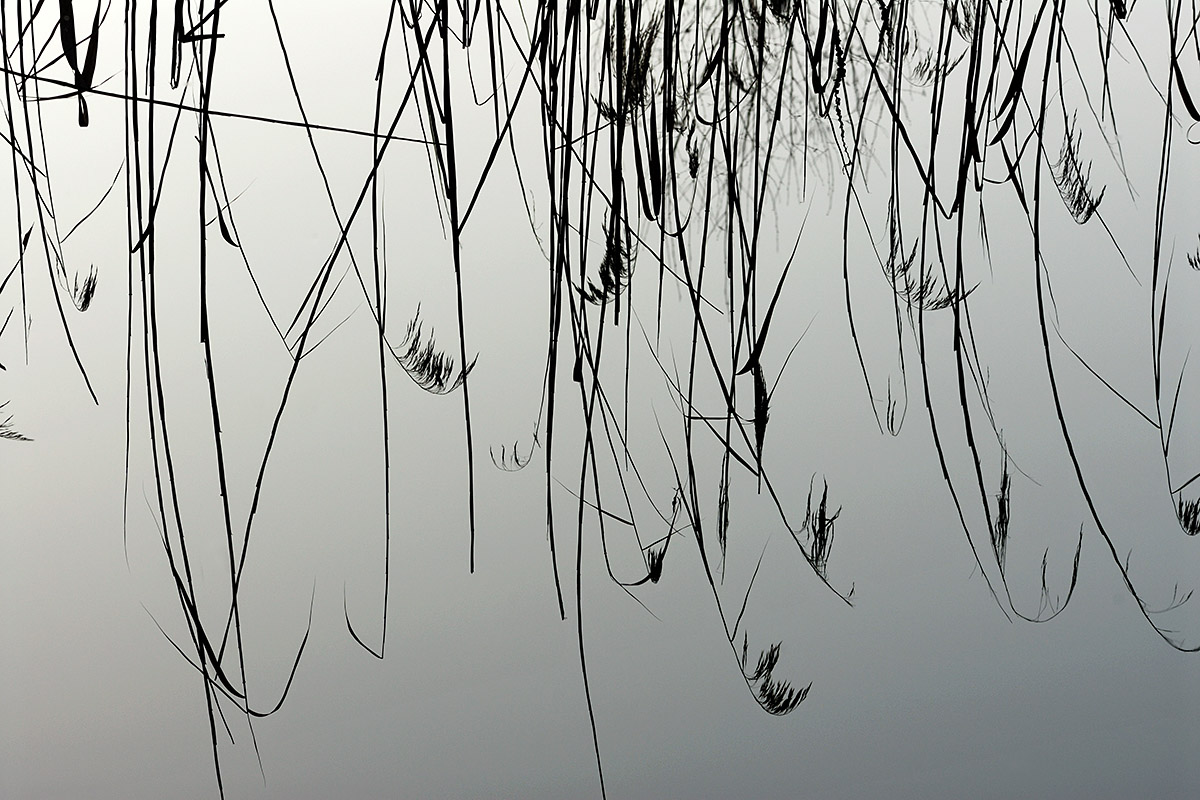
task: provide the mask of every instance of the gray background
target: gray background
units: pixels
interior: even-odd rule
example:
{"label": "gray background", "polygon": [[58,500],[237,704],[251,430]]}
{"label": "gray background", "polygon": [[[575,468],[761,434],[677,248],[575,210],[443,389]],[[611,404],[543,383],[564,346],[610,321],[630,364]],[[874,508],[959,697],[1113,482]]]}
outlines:
{"label": "gray background", "polygon": [[[843,506],[829,571],[835,586],[855,589],[853,610],[817,585],[768,503],[746,479],[737,492],[723,603],[736,609],[761,551],[767,554],[746,614],[751,653],[783,639],[779,676],[814,686],[804,705],[782,720],[763,715],[745,690],[690,538],[672,544],[660,584],[633,590],[653,615],[607,580],[593,517],[585,529],[583,610],[600,746],[610,797],[1193,797],[1200,785],[1200,660],[1172,651],[1144,621],[1094,527],[1085,526],[1078,591],[1069,609],[1046,626],[1007,622],[980,577],[935,461],[916,382],[904,431],[895,439],[877,433],[843,319],[835,214],[806,231],[804,269],[790,280],[774,367],[811,319],[814,325],[781,378],[768,435],[768,465],[792,516],[801,515],[810,477],[828,477],[832,502]],[[274,705],[313,606],[312,634],[287,704],[255,727],[265,783],[244,722],[227,709],[237,746],[220,743],[228,797],[598,797],[573,621],[559,621],[545,539],[542,461],[514,475],[492,469],[486,447],[531,442],[544,352],[545,270],[509,170],[500,171],[465,239],[469,347],[481,355],[472,379],[480,480],[478,572],[469,577],[460,396],[428,397],[393,372],[394,529],[387,659],[370,659],[344,633],[343,596],[358,631],[377,642],[382,546],[378,400],[370,317],[349,278],[316,334],[350,318],[305,364],[269,470],[242,601],[252,698]],[[94,308],[71,322],[102,403],[90,404],[53,319],[45,273],[34,273],[29,363],[7,342],[3,394],[16,427],[37,441],[1,448],[0,795],[14,798],[215,797],[201,682],[151,620],[181,643],[187,639],[150,512],[144,414],[135,400],[127,548],[121,539],[124,465],[124,217],[118,196],[67,247],[101,272]],[[996,199],[993,265],[977,298],[981,335],[1012,455],[1036,479],[1015,488],[1010,571],[1017,607],[1034,612],[1043,547],[1052,593],[1066,591],[1075,533],[1085,520],[1048,405],[1032,312],[1028,246],[1011,197]],[[336,232],[301,134],[228,121],[217,128],[244,245],[277,312],[287,317]],[[1156,437],[1076,366],[1063,377],[1079,440],[1119,546],[1152,606],[1197,576],[1194,546],[1178,532],[1162,484]],[[182,154],[162,225],[164,348],[183,492],[206,589],[218,598],[222,549],[195,314],[194,166]],[[243,515],[287,361],[229,247],[213,256],[215,348],[236,513]],[[1146,387],[1147,296],[1091,228],[1075,229],[1058,208],[1050,260],[1064,332],[1125,386]],[[398,151],[386,174],[393,332],[416,310],[454,347],[453,285],[421,149]],[[362,3],[339,16],[283,17],[312,118],[368,128],[377,30],[358,21]],[[46,105],[63,219],[86,212],[121,164],[120,103],[95,101],[90,130],[73,129],[74,103]],[[277,55],[263,45],[261,8],[229,16],[216,97],[225,108],[295,118]],[[672,490],[651,407],[677,445],[679,420],[644,347],[633,373],[631,432],[661,507]],[[1111,190],[1105,204],[1145,277],[1155,149],[1125,145],[1143,196]],[[328,133],[318,137],[340,205],[350,202],[369,162],[369,145]],[[578,397],[568,383],[558,459],[564,483],[577,482]],[[862,289],[868,360],[889,363],[879,295]],[[557,492],[564,581],[572,578],[575,503],[565,489]],[[671,353],[686,358],[686,304],[668,291]],[[779,208],[779,251],[787,253],[804,206],[797,199]],[[615,569],[636,578],[636,549],[611,530]],[[463,135],[486,142],[488,115],[464,111]],[[1196,632],[1189,605],[1163,623]],[[645,267],[636,302],[653,297],[653,268]],[[1179,353],[1196,334],[1181,322]],[[813,193],[814,219],[829,199]]]}

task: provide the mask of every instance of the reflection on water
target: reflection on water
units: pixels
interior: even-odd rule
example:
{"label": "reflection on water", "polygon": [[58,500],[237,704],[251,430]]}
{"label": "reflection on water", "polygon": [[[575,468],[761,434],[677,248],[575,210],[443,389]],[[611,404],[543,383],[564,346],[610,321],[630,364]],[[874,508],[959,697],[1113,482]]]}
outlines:
{"label": "reflection on water", "polygon": [[[1180,749],[1196,732],[1179,651],[1198,649],[1191,599],[1200,479],[1195,373],[1188,368],[1200,251],[1187,200],[1195,178],[1193,89],[1200,69],[1183,5],[1158,10],[1038,4],[621,3],[354,7],[310,23],[294,8],[178,5],[170,25],[154,5],[17,4],[3,13],[12,266],[2,284],[0,433],[20,476],[7,492],[28,567],[11,582],[13,607],[45,594],[19,635],[53,664],[17,718],[64,730],[33,709],[87,707],[119,735],[70,747],[103,765],[141,763],[114,742],[215,773],[220,795],[250,791],[261,768],[268,792],[491,796],[783,794],[946,794],[949,786],[1009,786],[1060,795],[1087,783],[1168,797],[1197,777]],[[16,794],[51,792],[57,779],[39,737],[15,732],[7,752],[22,754]],[[135,670],[109,659],[86,692],[68,699],[80,652],[134,653]],[[781,729],[746,714],[746,697],[769,715],[804,718]],[[166,773],[114,779],[113,787],[173,785]],[[860,747],[882,766],[854,768],[844,754]],[[173,730],[159,742],[142,733],[150,718]],[[97,685],[127,701],[97,705]],[[206,725],[188,715],[201,689]],[[1110,639],[1113,615],[1130,631]]]}

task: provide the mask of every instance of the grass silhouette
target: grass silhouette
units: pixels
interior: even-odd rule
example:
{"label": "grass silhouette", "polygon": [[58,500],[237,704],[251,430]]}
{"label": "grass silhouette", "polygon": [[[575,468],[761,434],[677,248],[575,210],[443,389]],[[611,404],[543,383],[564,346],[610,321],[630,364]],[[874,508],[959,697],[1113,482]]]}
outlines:
{"label": "grass silhouette", "polygon": [[[693,541],[722,625],[751,697],[771,715],[795,711],[813,686],[775,675],[783,645],[771,641],[751,669],[749,636],[741,626],[759,570],[742,587],[725,585],[726,553],[741,542],[732,506],[746,486],[769,499],[805,573],[848,605],[853,593],[831,567],[835,531],[853,527],[854,488],[822,485],[819,498],[771,479],[788,450],[768,422],[804,412],[778,389],[792,354],[812,342],[779,339],[821,270],[836,276],[867,402],[881,435],[899,435],[910,411],[923,406],[942,475],[979,571],[1004,614],[1042,623],[1062,612],[1076,585],[1085,527],[1102,541],[1147,621],[1169,646],[1194,652],[1200,646],[1160,620],[1191,597],[1177,588],[1162,609],[1145,599],[1097,493],[1098,470],[1079,453],[1080,422],[1062,387],[1080,370],[1097,398],[1116,399],[1131,423],[1157,440],[1164,468],[1159,500],[1171,504],[1183,534],[1200,533],[1197,392],[1186,358],[1197,331],[1183,300],[1196,280],[1195,223],[1181,223],[1175,173],[1193,163],[1200,59],[1194,3],[1168,2],[1160,40],[1127,22],[1160,11],[1108,4],[795,0],[759,2],[395,2],[361,28],[378,45],[375,73],[359,76],[374,98],[369,129],[313,119],[278,4],[267,2],[270,27],[256,45],[282,63],[291,115],[253,114],[224,107],[233,75],[220,69],[227,38],[250,36],[236,4],[17,0],[0,7],[13,264],[0,282],[0,368],[26,361],[42,296],[88,393],[99,400],[72,330],[116,271],[66,245],[104,207],[124,205],[128,299],[127,403],[128,451],[148,455],[154,479],[150,505],[189,640],[171,642],[200,677],[219,792],[230,707],[252,724],[281,706],[304,655],[306,629],[279,698],[251,703],[240,600],[264,484],[304,360],[356,315],[369,315],[378,379],[383,481],[383,583],[377,640],[344,605],[348,633],[378,659],[386,653],[393,486],[392,439],[408,389],[393,380],[397,366],[425,393],[461,395],[470,571],[476,568],[476,405],[493,401],[470,391],[490,333],[472,326],[465,295],[488,250],[475,233],[496,189],[514,183],[546,264],[544,378],[532,442],[488,447],[497,469],[543,471],[547,538],[560,618],[574,618],[601,795],[606,790],[587,668],[582,585],[585,536],[599,535],[607,574],[626,591],[658,583],[673,539]],[[1000,407],[975,312],[1003,268],[998,250],[1020,254],[1040,352],[1028,379],[1039,387],[1084,508],[1069,581],[1047,580],[1052,548],[1043,549],[1039,613],[1019,612],[1009,588],[1011,550],[1039,534],[1020,504],[1034,483],[1002,431],[1018,423]],[[288,199],[327,207],[337,235],[288,279],[293,296],[272,289],[223,158],[232,123],[302,133],[324,196]],[[249,279],[257,306],[276,334],[285,373],[244,504],[231,478],[223,368],[212,339],[225,320],[210,312],[213,282],[232,256]],[[1081,226],[1137,284],[1147,304],[1149,382],[1131,390],[1059,322],[1055,241]],[[384,207],[384,173],[401,148],[422,148],[453,279],[454,335],[439,342],[423,332],[420,310],[402,321],[388,299],[408,265],[386,234],[411,222]],[[178,225],[195,237],[190,260],[211,452],[198,456],[176,442],[177,406],[165,376],[180,355],[161,327],[182,309],[166,282],[178,269]],[[58,163],[65,103],[76,106],[71,122],[96,136],[101,103],[123,107],[123,165],[76,220],[55,197],[97,164]],[[180,499],[180,459],[207,462],[219,487],[219,534]],[[633,432],[629,412],[646,410],[635,381],[645,371],[661,384],[671,403],[653,438]],[[843,241],[837,257],[802,245],[805,227],[789,215],[824,204]],[[193,565],[197,539],[215,535],[224,549],[223,595],[202,592]],[[1130,168],[1126,131],[1153,123],[1159,131],[1153,177]],[[613,536],[631,537],[644,561],[645,575],[619,579],[608,550]],[[1135,231],[1107,213],[1117,196],[1154,198],[1152,220]],[[370,139],[370,162],[349,170],[328,142]],[[992,240],[1001,207],[1017,210],[1024,241]],[[5,447],[25,441],[13,414],[0,421]],[[499,298],[514,315],[530,314],[534,299]],[[330,324],[340,299],[351,297],[359,309]],[[882,289],[888,299],[882,315],[863,298]],[[1157,118],[1129,118],[1134,101],[1152,109]],[[641,466],[665,458],[669,471]],[[333,43],[319,57],[339,59]]]}

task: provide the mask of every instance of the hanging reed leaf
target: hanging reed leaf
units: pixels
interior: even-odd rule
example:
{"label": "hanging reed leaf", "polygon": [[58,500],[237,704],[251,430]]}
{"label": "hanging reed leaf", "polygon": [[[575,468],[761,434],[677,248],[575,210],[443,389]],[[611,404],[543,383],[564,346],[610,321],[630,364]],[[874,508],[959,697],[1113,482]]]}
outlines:
{"label": "hanging reed leaf", "polygon": [[1008,459],[1006,454],[1003,463],[999,491],[996,496],[997,506],[995,520],[992,526],[991,542],[994,554],[1001,572],[1004,573],[1006,564],[1006,555],[1009,533],[1011,501],[1011,481],[1008,466]]}
{"label": "hanging reed leaf", "polygon": [[[463,392],[471,571],[475,562],[475,468],[464,292],[482,258],[472,210],[491,201],[508,152],[535,243],[547,259],[547,296],[510,298],[523,319],[545,314],[545,373],[534,441],[522,457],[517,442],[488,449],[498,470],[519,472],[545,443],[545,524],[560,617],[573,613],[601,797],[606,790],[586,657],[582,583],[595,524],[609,576],[609,545],[643,556],[646,576],[621,588],[659,582],[671,537],[684,530],[751,695],[771,715],[794,711],[810,690],[776,678],[778,641],[750,669],[748,635],[736,643],[770,538],[749,580],[734,587],[742,541],[732,531],[743,496],[768,508],[808,561],[804,576],[851,604],[827,579],[839,514],[811,477],[801,526],[799,500],[764,463],[765,435],[799,408],[764,379],[769,334],[797,319],[796,298],[824,297],[824,250],[784,288],[808,213],[825,199],[830,231],[841,230],[843,309],[869,407],[881,434],[898,434],[913,395],[923,397],[936,459],[979,568],[982,517],[1000,573],[982,572],[1004,613],[1041,623],[1069,603],[1078,574],[1082,525],[1067,598],[1051,597],[1043,552],[1041,608],[1028,617],[1014,608],[1006,579],[1012,484],[1006,452],[995,495],[978,466],[1012,413],[991,385],[989,324],[981,298],[999,284],[1023,287],[1045,350],[1029,360],[1051,391],[1065,451],[1095,526],[1147,621],[1171,647],[1194,649],[1156,621],[1092,498],[1093,467],[1078,457],[1049,332],[1065,342],[1049,290],[1050,240],[1071,224],[1045,213],[1046,172],[1077,225],[1097,217],[1123,263],[1128,236],[1154,256],[1131,301],[1154,310],[1143,396],[1066,348],[1168,453],[1183,370],[1172,398],[1162,378],[1178,328],[1186,351],[1190,305],[1169,302],[1167,256],[1178,202],[1179,116],[1200,119],[1192,94],[1194,13],[1170,12],[1157,40],[1166,58],[1137,58],[1143,31],[1125,28],[1126,0],[1110,0],[1107,13],[1069,14],[1061,0],[984,5],[977,0],[933,2],[591,0],[587,3],[383,4],[367,83],[375,99],[369,129],[319,124],[281,24],[285,3],[267,3],[273,31],[252,40],[288,84],[294,113],[274,118],[222,109],[227,2],[131,4],[119,20],[100,2],[83,38],[72,1],[16,0],[2,15],[7,106],[1,125],[20,249],[0,288],[20,329],[27,354],[40,274],[50,273],[52,310],[89,389],[60,295],[85,312],[96,299],[97,269],[69,276],[60,231],[54,189],[80,176],[56,165],[59,149],[42,104],[77,101],[79,125],[89,125],[88,102],[123,103],[124,164],[128,203],[128,408],[145,414],[140,445],[153,470],[152,516],[189,641],[177,650],[201,677],[218,789],[223,795],[222,749],[241,715],[254,739],[240,599],[266,475],[299,372],[310,368],[317,322],[338,292],[361,290],[375,325],[363,345],[377,361],[382,440],[382,629],[378,649],[365,645],[343,607],[350,637],[381,659],[386,639],[392,513],[388,357],[427,393]],[[281,292],[256,279],[246,252],[292,232],[256,229],[233,211],[221,159],[228,120],[262,131],[301,131],[321,185],[314,198],[335,224],[336,242],[319,256],[277,325]],[[285,379],[242,520],[228,473],[225,376],[213,330],[234,323],[209,302],[221,258],[242,259],[267,320],[286,346]],[[382,205],[382,175],[409,168],[396,143],[422,154],[454,275],[457,347],[441,349],[415,312],[398,346],[389,342],[388,281],[400,268],[385,258],[389,217]],[[1159,120],[1134,119],[1133,130],[1160,130],[1156,202],[1137,205],[1152,218],[1109,230],[1076,119],[1095,121],[1097,175],[1119,174],[1135,197],[1149,185],[1124,158],[1130,127],[1107,74],[1127,63],[1161,89],[1146,95]],[[175,401],[163,376],[197,361],[159,333],[160,321],[197,310],[211,452],[197,461],[217,488],[207,517],[181,498],[175,468],[192,453],[178,446]],[[224,521],[226,605],[217,609],[191,572],[192,542],[215,518]],[[569,468],[578,478],[574,537],[575,606],[561,586],[555,486]],[[189,236],[195,239],[196,295],[181,312],[174,285]],[[1188,535],[1200,534],[1200,502],[1181,495],[1189,480],[1170,494],[1179,524]],[[118,77],[96,83],[101,33],[126,56]],[[654,414],[669,469],[647,467],[643,415]],[[366,161],[327,157],[342,141],[371,145]],[[641,538],[647,513],[668,524],[667,536],[646,546]],[[677,417],[661,421],[651,385],[659,378]],[[632,287],[635,258],[656,272],[657,286]],[[794,233],[796,243],[777,283],[767,272]],[[1064,131],[1056,161],[1049,139],[1061,112]],[[0,438],[28,442],[5,415]],[[670,516],[657,505],[664,483],[673,491]],[[361,164],[346,184],[332,164]],[[875,373],[881,351],[892,357],[886,380]],[[200,174],[191,208],[180,193]],[[1102,77],[1086,74],[1085,59],[1101,64]],[[1200,272],[1200,250],[1185,257]],[[1172,608],[1192,596],[1177,589]]]}

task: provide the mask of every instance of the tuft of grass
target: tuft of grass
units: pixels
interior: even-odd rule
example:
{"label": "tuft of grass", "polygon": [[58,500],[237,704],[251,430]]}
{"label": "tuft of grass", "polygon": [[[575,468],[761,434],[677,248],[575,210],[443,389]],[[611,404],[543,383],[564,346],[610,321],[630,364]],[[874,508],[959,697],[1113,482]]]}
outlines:
{"label": "tuft of grass", "polygon": [[461,386],[475,365],[477,358],[470,361],[464,369],[456,370],[454,358],[438,349],[432,333],[423,336],[419,307],[408,325],[404,336],[400,343],[392,348],[394,356],[414,383],[425,391],[434,394],[448,394]]}
{"label": "tuft of grass", "polygon": [[648,572],[648,576],[651,583],[658,583],[661,578],[664,561],[668,543],[670,539],[667,537],[660,546],[650,548],[647,553]]}
{"label": "tuft of grass", "polygon": [[[13,415],[9,414],[0,420],[0,439],[25,442],[34,441],[14,428],[12,424]],[[6,401],[0,404],[0,410],[2,410],[12,401]]]}
{"label": "tuft of grass", "polygon": [[828,563],[833,543],[835,523],[841,514],[841,507],[831,513],[828,504],[828,483],[824,480],[821,496],[815,509],[813,507],[813,494],[811,481],[810,485],[803,528],[809,532],[809,544],[806,554],[813,567],[822,578],[827,578]]}
{"label": "tuft of grass", "polygon": [[91,265],[87,275],[81,284],[77,274],[71,293],[72,300],[77,310],[84,313],[90,306],[96,290],[98,276],[95,267]]}
{"label": "tuft of grass", "polygon": [[514,441],[510,449],[504,444],[500,444],[498,456],[494,447],[489,447],[489,454],[494,466],[505,472],[515,472],[523,470],[532,461],[533,448],[522,458],[519,452],[519,443]]}
{"label": "tuft of grass", "polygon": [[[746,675],[748,682],[753,685],[759,705],[770,714],[777,716],[789,714],[799,706],[807,697],[811,688],[811,683],[803,687],[794,687],[789,680],[778,680],[773,677],[773,672],[779,661],[782,642],[772,643],[766,650],[761,651],[754,672]],[[747,654],[748,639],[744,637],[743,648],[743,665]]]}
{"label": "tuft of grass", "polygon": [[608,235],[605,249],[598,272],[599,283],[590,280],[581,294],[585,301],[594,304],[602,304],[616,299],[628,285],[632,274],[632,256],[619,233],[614,231]]}
{"label": "tuft of grass", "polygon": [[1095,213],[1099,206],[1105,191],[1103,186],[1097,194],[1090,186],[1091,164],[1084,165],[1079,155],[1080,137],[1076,124],[1076,119],[1072,118],[1061,146],[1058,159],[1051,167],[1051,174],[1065,205],[1077,223],[1081,225],[1089,221]]}
{"label": "tuft of grass", "polygon": [[1179,523],[1184,532],[1191,536],[1200,535],[1200,497],[1189,500],[1180,497],[1177,502],[1176,512]]}
{"label": "tuft of grass", "polygon": [[[763,458],[767,422],[797,411],[767,385],[762,359],[784,278],[767,305],[762,266],[776,259],[771,233],[790,237],[789,200],[827,194],[831,221],[841,217],[844,310],[879,432],[899,432],[912,386],[923,388],[937,456],[977,564],[979,536],[965,520],[986,517],[1002,586],[983,575],[998,603],[1014,611],[1005,576],[1012,489],[1007,458],[994,496],[978,464],[1000,430],[972,307],[987,284],[968,282],[977,243],[991,256],[986,223],[994,195],[1016,199],[1033,246],[1003,245],[1030,254],[1044,342],[1051,327],[1043,299],[1049,181],[1078,225],[1097,219],[1125,258],[1100,209],[1105,189],[1093,186],[1078,119],[1096,123],[1118,170],[1124,170],[1108,71],[1114,20],[1125,19],[1127,0],[1113,0],[1091,30],[1068,31],[1060,0],[983,8],[976,0],[855,5],[841,0],[529,3],[517,21],[508,3],[388,5],[374,74],[375,112],[370,131],[323,125],[311,120],[273,1],[268,3],[279,50],[298,120],[228,113],[214,104],[223,3],[175,3],[173,18],[151,31],[146,7],[119,21],[100,3],[89,27],[77,26],[73,1],[14,0],[1,10],[6,108],[0,130],[9,158],[20,252],[0,291],[20,291],[19,327],[28,353],[30,265],[43,261],[53,283],[53,302],[72,355],[91,390],[63,308],[87,309],[95,300],[97,270],[68,277],[51,182],[54,156],[42,103],[77,103],[82,126],[96,97],[125,103],[126,161],[96,209],[124,175],[129,227],[128,408],[145,410],[149,443],[154,472],[155,518],[195,651],[184,656],[202,676],[219,789],[218,722],[229,730],[223,703],[251,718],[238,597],[261,488],[282,418],[314,325],[336,294],[361,288],[377,328],[383,467],[382,627],[378,651],[366,645],[345,617],[351,637],[381,659],[386,638],[390,528],[389,357],[423,390],[439,395],[462,389],[473,572],[475,551],[474,456],[463,296],[473,259],[473,211],[509,151],[533,234],[547,261],[546,368],[533,447],[545,446],[546,522],[559,614],[567,618],[559,572],[552,487],[565,468],[578,469],[576,542],[583,543],[585,523],[630,530],[646,561],[645,582],[657,583],[673,533],[689,528],[722,623],[726,622],[725,553],[739,547],[738,481],[753,478],[818,579],[849,604],[826,580],[839,508],[810,482],[802,527],[788,523],[798,499],[776,489]],[[200,174],[195,206],[200,322],[219,495],[229,558],[229,606],[217,618],[197,600],[186,533],[199,527],[179,498],[168,418],[177,412],[163,386],[162,365],[178,356],[158,339],[158,321],[177,312],[157,286],[163,258],[157,232],[173,224],[175,175]],[[249,262],[256,231],[237,226],[218,147],[222,119],[303,130],[339,236],[284,332]],[[226,484],[226,448],[209,329],[226,323],[208,310],[210,249],[235,247],[281,340],[298,339],[244,520],[234,520]],[[398,346],[386,340],[389,271],[381,181],[399,140],[422,149],[453,266],[457,305],[457,347],[442,349],[414,314]],[[652,499],[659,492],[631,422],[634,324],[655,319],[644,353],[660,371],[679,415],[659,428],[675,481],[670,520]],[[1153,235],[1154,380],[1157,420],[1118,395],[1169,444],[1183,372],[1172,405],[1161,381],[1168,270],[1161,269],[1171,158],[1175,121],[1166,118]],[[870,243],[889,289],[898,376],[876,377],[859,338],[856,240]],[[315,131],[370,140],[372,158],[352,207],[338,202]],[[757,703],[772,715],[793,711],[809,692],[775,676],[780,644],[764,649],[752,670],[744,636],[740,669]],[[1199,120],[1179,57],[1192,34],[1184,16],[1168,19],[1169,73],[1155,76]],[[576,608],[580,662],[603,795],[604,783],[585,658],[582,601],[583,547],[576,546]],[[124,86],[95,80],[100,42],[125,46]],[[644,547],[635,516],[639,491],[672,531]],[[1103,82],[1080,73],[1072,40],[1083,33],[1103,63]],[[957,399],[929,386],[948,352],[958,377]],[[1075,458],[1057,390],[1054,355],[1047,344],[1044,364],[1070,457]],[[1200,533],[1200,500],[1177,499],[1176,512],[1184,532]],[[531,463],[514,445],[488,451],[498,469],[516,471]],[[491,123],[456,138],[472,101],[490,111]],[[657,273],[657,294],[633,291],[634,260]],[[540,119],[540,154],[518,139],[515,121]],[[1048,549],[1042,563],[1042,617],[1066,606],[1048,593]],[[755,567],[728,636],[732,651],[759,570]],[[975,470],[951,471],[951,447],[970,451]],[[581,411],[582,432],[569,438],[554,421]],[[8,416],[0,424],[0,438],[27,442]],[[1089,86],[1076,108],[1067,108],[1068,84]],[[624,375],[620,390],[604,380],[614,359]],[[736,379],[751,373],[753,415]],[[1083,495],[1090,495],[1089,473],[1073,463]],[[1061,113],[1063,141],[1047,145]],[[180,168],[189,154],[194,123],[196,164]],[[548,209],[546,226],[535,224],[533,207]],[[1099,512],[1093,521],[1116,556]],[[1190,252],[1186,263],[1200,271],[1200,252]],[[1124,567],[1126,586],[1147,609]],[[109,32],[127,20],[125,39]],[[1181,640],[1155,627],[1175,647]]]}

